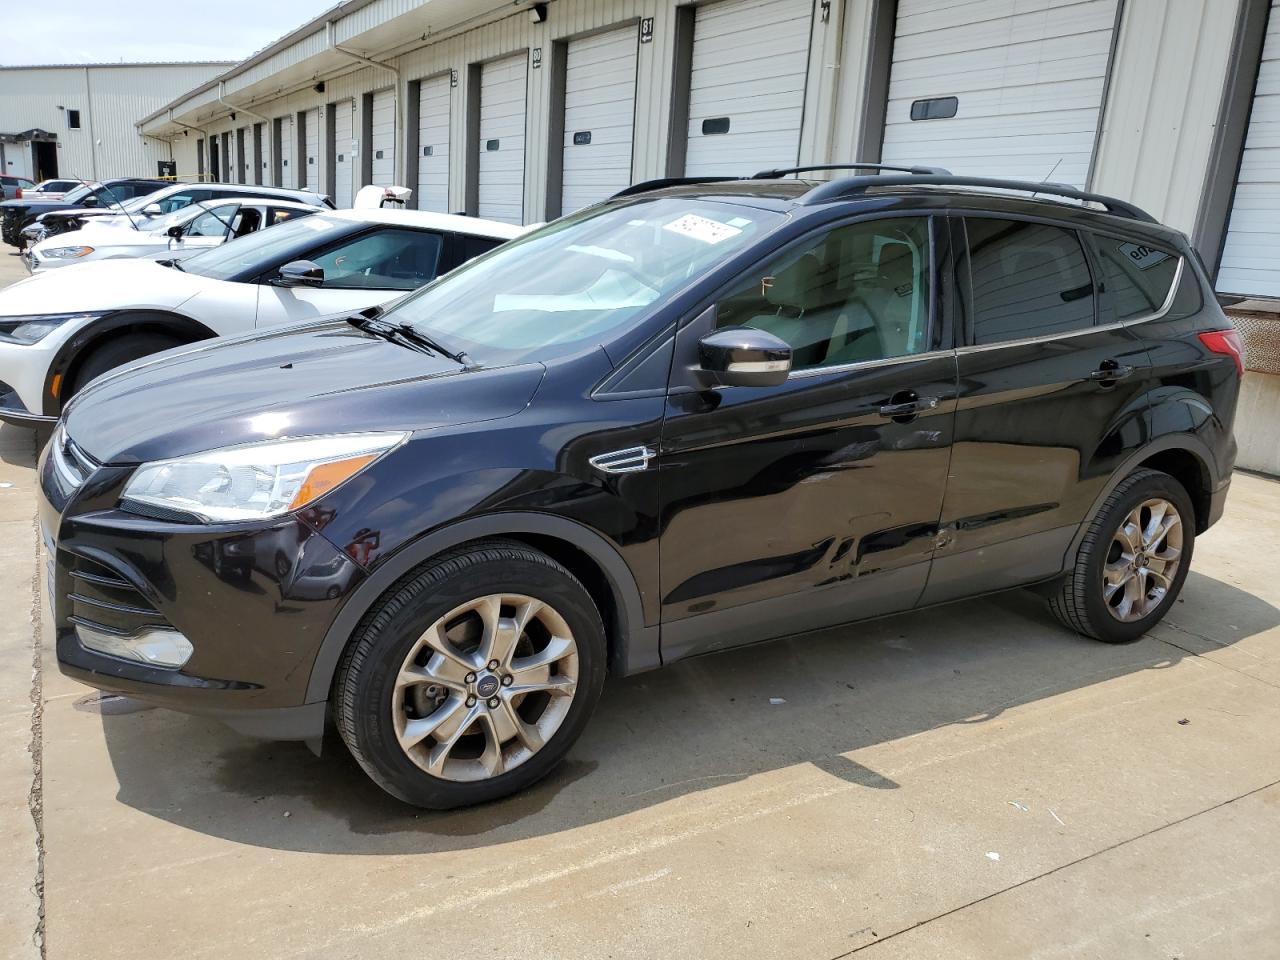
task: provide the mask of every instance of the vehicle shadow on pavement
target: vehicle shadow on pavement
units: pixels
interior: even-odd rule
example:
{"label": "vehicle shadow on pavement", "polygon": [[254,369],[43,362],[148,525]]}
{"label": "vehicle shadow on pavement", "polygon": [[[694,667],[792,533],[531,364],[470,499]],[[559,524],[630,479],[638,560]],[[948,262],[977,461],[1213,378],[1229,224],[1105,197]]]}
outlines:
{"label": "vehicle shadow on pavement", "polygon": [[15,467],[34,468],[37,460],[36,432],[7,424],[0,424],[0,462]]}
{"label": "vehicle shadow on pavement", "polygon": [[[866,789],[893,791],[899,784],[846,755],[857,750],[951,724],[984,723],[1015,707],[1141,671],[1166,669],[1191,654],[1179,644],[1147,636],[1135,644],[1112,646],[1082,638],[1058,626],[1031,593],[1015,592],[706,657],[608,684],[596,716],[566,762],[545,781],[520,795],[478,807],[442,813],[417,811],[385,795],[366,778],[339,743],[318,759],[300,744],[260,742],[241,737],[214,722],[157,709],[101,718],[122,803],[192,830],[266,848],[346,854],[425,853],[505,843],[596,823],[776,769],[806,763]],[[1169,620],[1177,624],[1184,608],[1229,611],[1234,628],[1198,626],[1197,639],[1222,647],[1280,624],[1280,609],[1236,587],[1193,572]]]}

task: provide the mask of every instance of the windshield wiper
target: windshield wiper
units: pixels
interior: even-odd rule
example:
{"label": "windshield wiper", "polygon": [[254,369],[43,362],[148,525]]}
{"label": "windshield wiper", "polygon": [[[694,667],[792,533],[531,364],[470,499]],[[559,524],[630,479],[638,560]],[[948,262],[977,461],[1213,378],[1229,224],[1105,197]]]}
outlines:
{"label": "windshield wiper", "polygon": [[347,322],[358,328],[391,341],[423,352],[439,354],[463,366],[469,367],[474,365],[468,355],[462,351],[451,351],[410,324],[402,323],[390,323],[379,319],[381,311],[376,312],[368,311],[347,317]]}

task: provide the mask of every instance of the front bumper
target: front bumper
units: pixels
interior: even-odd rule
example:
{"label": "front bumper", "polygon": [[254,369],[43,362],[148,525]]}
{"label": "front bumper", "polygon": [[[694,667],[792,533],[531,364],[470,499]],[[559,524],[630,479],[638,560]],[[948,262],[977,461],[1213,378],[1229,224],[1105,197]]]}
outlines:
{"label": "front bumper", "polygon": [[[365,573],[319,533],[294,518],[282,518],[254,527],[238,524],[205,526],[148,518],[119,509],[119,496],[133,468],[88,465],[82,452],[67,453],[49,444],[40,462],[40,523],[49,560],[48,583],[59,668],[66,675],[97,688],[121,693],[147,703],[219,719],[243,732],[275,739],[312,740],[323,735],[326,701],[307,702],[307,687],[317,652],[331,623]],[[176,629],[190,641],[195,652],[181,669],[165,669],[101,654],[81,645],[76,626],[129,635],[145,627]],[[74,487],[65,479],[67,458],[85,477]],[[60,470],[53,465],[57,456],[65,456]]]}
{"label": "front bumper", "polygon": [[27,408],[17,391],[6,383],[0,380],[0,421],[18,426],[32,428],[56,422],[56,417],[46,415],[33,412]]}

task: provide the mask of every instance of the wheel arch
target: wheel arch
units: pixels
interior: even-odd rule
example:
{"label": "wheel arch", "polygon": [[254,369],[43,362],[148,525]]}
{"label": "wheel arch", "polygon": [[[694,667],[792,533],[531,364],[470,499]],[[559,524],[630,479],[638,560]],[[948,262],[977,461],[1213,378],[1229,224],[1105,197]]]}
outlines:
{"label": "wheel arch", "polygon": [[55,416],[59,415],[62,404],[61,393],[65,385],[72,381],[79,367],[95,348],[110,337],[126,332],[153,332],[173,335],[185,344],[216,337],[216,333],[204,324],[187,316],[164,310],[127,310],[107,314],[74,333],[59,349],[46,371],[43,398],[44,413]]}
{"label": "wheel arch", "polygon": [[328,699],[337,666],[358,625],[372,607],[402,579],[438,553],[475,541],[496,537],[519,541],[548,554],[581,580],[601,608],[607,631],[609,672],[620,676],[660,667],[658,626],[645,626],[641,596],[632,572],[616,548],[598,533],[571,519],[545,514],[507,512],[460,520],[413,542],[375,568],[355,590],[328,629],[313,662],[306,695],[307,704]]}
{"label": "wheel arch", "polygon": [[1202,533],[1208,526],[1212,496],[1221,482],[1212,452],[1204,441],[1192,434],[1180,433],[1162,436],[1134,452],[1114,470],[1093,503],[1072,540],[1066,558],[1074,557],[1090,523],[1107,498],[1124,479],[1139,468],[1150,468],[1170,474],[1186,488],[1196,510],[1196,533]]}

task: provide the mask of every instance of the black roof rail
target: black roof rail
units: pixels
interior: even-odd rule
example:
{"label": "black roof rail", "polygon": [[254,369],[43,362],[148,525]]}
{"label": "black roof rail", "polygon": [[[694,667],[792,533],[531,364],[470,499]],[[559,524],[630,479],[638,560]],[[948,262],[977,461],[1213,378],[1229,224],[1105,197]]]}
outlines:
{"label": "black roof rail", "polygon": [[1035,194],[1045,194],[1099,204],[1109,213],[1130,219],[1154,223],[1159,221],[1138,206],[1116,198],[1077,189],[1068,185],[1055,183],[1039,183],[1006,179],[944,175],[909,175],[905,176],[858,176],[829,181],[805,193],[798,201],[802,206],[815,205],[862,194],[873,187],[938,186],[969,187],[1019,191]]}
{"label": "black roof rail", "polygon": [[852,164],[824,164],[783,168],[766,169],[752,175],[750,179],[776,179],[792,174],[815,171],[869,169],[873,170],[894,171],[916,175],[935,175],[950,176],[952,172],[942,167],[892,165],[877,163],[854,163]]}
{"label": "black roof rail", "polygon": [[654,179],[633,184],[613,194],[609,199],[615,199],[675,186],[737,181],[744,178],[731,176],[711,176],[709,177],[671,177]]}

